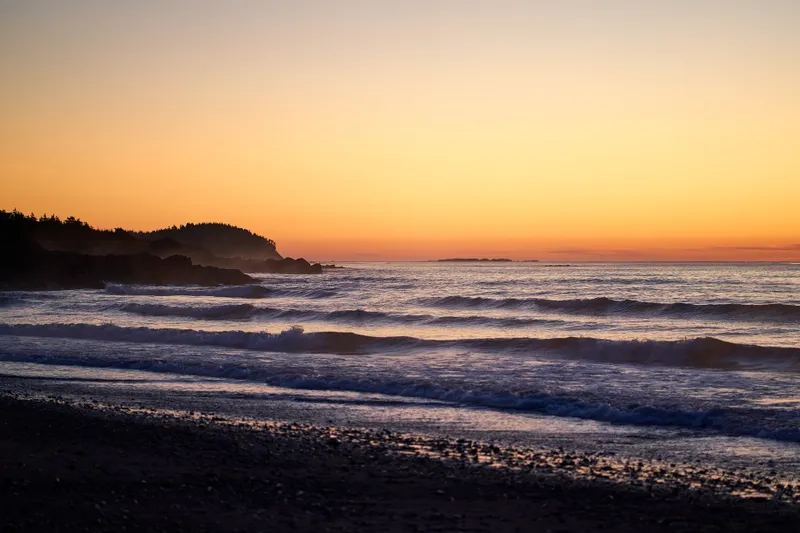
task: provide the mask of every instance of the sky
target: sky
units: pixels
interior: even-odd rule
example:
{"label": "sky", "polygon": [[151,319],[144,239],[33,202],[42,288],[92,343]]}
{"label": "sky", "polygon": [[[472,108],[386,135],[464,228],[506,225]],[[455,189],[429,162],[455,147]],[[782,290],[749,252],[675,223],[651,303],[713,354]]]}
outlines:
{"label": "sky", "polygon": [[78,217],[102,228],[152,229],[186,222],[219,221],[242,226],[276,240],[282,254],[322,260],[387,260],[469,256],[553,260],[800,260],[800,2],[793,0],[514,1],[364,0],[208,1],[0,0],[0,208]]}

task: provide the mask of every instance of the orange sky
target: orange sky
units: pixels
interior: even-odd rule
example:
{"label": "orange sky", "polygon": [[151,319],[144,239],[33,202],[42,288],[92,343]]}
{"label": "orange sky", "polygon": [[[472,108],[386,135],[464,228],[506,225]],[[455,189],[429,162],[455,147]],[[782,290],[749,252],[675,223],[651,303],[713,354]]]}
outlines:
{"label": "orange sky", "polygon": [[0,208],[78,216],[97,226],[148,229],[190,221],[225,221],[275,238],[282,253],[319,259],[423,259],[460,255],[565,260],[800,260],[800,25],[800,3],[789,1],[706,0],[661,2],[407,1],[188,2],[108,2],[90,1],[3,3],[0,12]]}

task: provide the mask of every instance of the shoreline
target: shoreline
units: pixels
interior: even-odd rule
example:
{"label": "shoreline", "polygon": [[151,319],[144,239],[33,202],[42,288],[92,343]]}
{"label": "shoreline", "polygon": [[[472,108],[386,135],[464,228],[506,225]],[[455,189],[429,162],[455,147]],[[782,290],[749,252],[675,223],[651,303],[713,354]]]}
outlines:
{"label": "shoreline", "polygon": [[116,405],[71,402],[0,393],[0,453],[6,495],[0,529],[13,531],[160,530],[288,531],[293,530],[338,531],[384,530],[389,531],[509,531],[533,529],[544,531],[716,531],[788,531],[800,526],[800,507],[793,489],[771,498],[739,498],[730,491],[744,481],[715,472],[688,472],[628,463],[617,473],[612,461],[558,451],[536,451],[458,440],[362,429],[329,428],[287,423],[243,420],[190,412],[174,413]]}

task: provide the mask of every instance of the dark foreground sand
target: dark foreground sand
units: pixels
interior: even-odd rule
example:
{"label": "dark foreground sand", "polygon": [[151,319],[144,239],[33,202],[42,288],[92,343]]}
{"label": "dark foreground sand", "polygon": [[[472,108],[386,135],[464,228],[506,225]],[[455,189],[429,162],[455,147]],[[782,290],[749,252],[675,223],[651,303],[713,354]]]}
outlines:
{"label": "dark foreground sand", "polygon": [[[267,531],[563,531],[800,531],[800,511],[792,501],[734,499],[712,491],[687,490],[668,483],[654,487],[598,480],[579,480],[520,460],[515,468],[475,466],[474,460],[505,452],[464,442],[425,441],[394,434],[328,430],[290,425],[271,425],[257,428],[206,418],[176,417],[0,396],[0,531]],[[574,466],[575,458],[557,459]],[[431,450],[449,459],[430,457]]]}

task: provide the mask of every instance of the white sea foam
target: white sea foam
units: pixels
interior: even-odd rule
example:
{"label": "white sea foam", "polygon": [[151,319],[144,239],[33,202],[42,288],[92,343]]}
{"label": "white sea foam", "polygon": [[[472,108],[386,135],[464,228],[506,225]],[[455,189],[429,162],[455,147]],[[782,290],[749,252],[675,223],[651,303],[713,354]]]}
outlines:
{"label": "white sea foam", "polygon": [[[611,423],[645,426],[668,426],[718,432],[731,435],[745,435],[776,440],[800,442],[800,430],[785,417],[773,420],[759,416],[759,411],[742,412],[741,408],[688,409],[678,406],[614,403],[593,398],[586,400],[555,390],[510,390],[507,384],[485,381],[465,387],[461,382],[434,381],[422,376],[414,378],[397,375],[349,375],[334,368],[322,373],[294,372],[282,366],[276,368],[257,360],[229,355],[225,358],[192,356],[180,353],[171,357],[132,357],[127,350],[83,353],[79,351],[57,353],[34,350],[25,351],[0,351],[0,361],[29,362],[38,364],[123,369],[250,381],[284,388],[344,391],[436,400],[463,406],[524,411],[559,417],[571,417]],[[271,336],[275,342],[285,342],[304,335],[297,330]]]}

